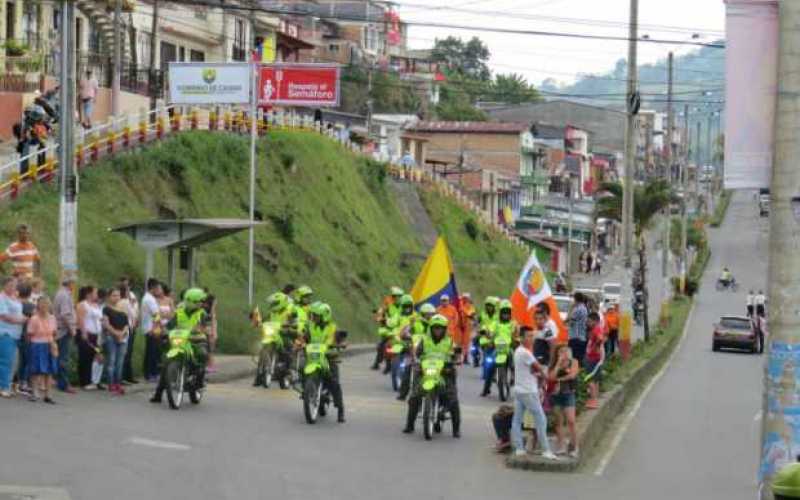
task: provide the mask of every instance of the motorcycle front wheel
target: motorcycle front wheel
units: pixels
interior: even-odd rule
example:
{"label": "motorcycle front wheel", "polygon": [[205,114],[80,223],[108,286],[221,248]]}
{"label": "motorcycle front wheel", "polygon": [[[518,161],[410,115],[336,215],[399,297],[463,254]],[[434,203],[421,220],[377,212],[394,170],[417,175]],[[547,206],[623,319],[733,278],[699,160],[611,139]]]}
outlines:
{"label": "motorcycle front wheel", "polygon": [[303,406],[305,418],[308,424],[315,424],[319,415],[321,392],[322,387],[320,381],[314,376],[308,376],[305,381],[303,395]]}
{"label": "motorcycle front wheel", "polygon": [[438,398],[432,394],[428,394],[423,401],[423,431],[425,440],[431,440],[434,433],[434,426],[438,417]]}
{"label": "motorcycle front wheel", "polygon": [[173,359],[168,362],[166,369],[167,382],[166,387],[167,396],[169,405],[172,409],[176,410],[180,409],[183,401],[185,386],[185,365],[182,359]]}

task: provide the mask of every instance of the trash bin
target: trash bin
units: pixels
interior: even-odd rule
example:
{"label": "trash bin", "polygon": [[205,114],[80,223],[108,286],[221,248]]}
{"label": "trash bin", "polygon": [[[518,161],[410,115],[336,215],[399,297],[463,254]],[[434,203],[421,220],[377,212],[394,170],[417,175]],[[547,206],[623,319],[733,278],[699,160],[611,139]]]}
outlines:
{"label": "trash bin", "polygon": [[773,479],[772,486],[773,494],[775,500],[785,500],[800,499],[800,463],[793,463],[785,466],[777,473]]}

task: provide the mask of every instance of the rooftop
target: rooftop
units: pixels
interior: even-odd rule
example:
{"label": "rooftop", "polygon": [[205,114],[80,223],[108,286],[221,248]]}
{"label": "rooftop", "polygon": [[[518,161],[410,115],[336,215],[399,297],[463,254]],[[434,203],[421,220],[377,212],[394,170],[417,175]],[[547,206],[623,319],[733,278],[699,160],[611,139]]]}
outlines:
{"label": "rooftop", "polygon": [[449,133],[485,133],[516,134],[530,129],[531,125],[525,122],[488,122],[466,121],[422,121],[407,130],[414,132]]}

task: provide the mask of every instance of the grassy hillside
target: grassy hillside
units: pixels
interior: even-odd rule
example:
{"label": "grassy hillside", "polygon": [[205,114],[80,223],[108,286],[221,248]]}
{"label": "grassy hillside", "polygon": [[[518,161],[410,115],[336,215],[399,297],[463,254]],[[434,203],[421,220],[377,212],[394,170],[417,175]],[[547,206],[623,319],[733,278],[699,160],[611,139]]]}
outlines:
{"label": "grassy hillside", "polygon": [[[332,306],[338,322],[357,339],[372,338],[371,311],[388,286],[397,284],[409,289],[423,261],[408,256],[427,254],[408,221],[404,220],[386,185],[384,166],[355,156],[336,144],[311,133],[276,132],[259,142],[257,209],[265,222],[256,232],[256,296],[261,304],[267,295],[285,283],[308,284]],[[108,287],[121,274],[131,274],[140,284],[144,270],[144,254],[128,236],[108,232],[107,228],[129,222],[164,217],[248,217],[248,139],[237,136],[195,132],[182,134],[148,149],[109,160],[83,171],[80,184],[79,251],[81,280]],[[477,238],[470,238],[464,223],[472,218],[454,203],[432,192],[422,192],[423,201],[438,230],[447,238],[455,261],[460,288],[478,296],[507,293],[523,263],[525,254],[509,243],[488,236],[479,224]],[[246,352],[253,342],[246,321],[247,233],[241,233],[201,248],[199,281],[220,297],[222,350],[233,352]],[[56,284],[58,271],[57,252],[58,201],[52,186],[35,188],[7,207],[0,225],[0,241],[11,240],[16,223],[31,223],[35,240],[43,254],[43,272],[51,289]],[[157,275],[166,277],[166,257],[157,256]],[[179,273],[178,289],[185,287],[185,274]]]}

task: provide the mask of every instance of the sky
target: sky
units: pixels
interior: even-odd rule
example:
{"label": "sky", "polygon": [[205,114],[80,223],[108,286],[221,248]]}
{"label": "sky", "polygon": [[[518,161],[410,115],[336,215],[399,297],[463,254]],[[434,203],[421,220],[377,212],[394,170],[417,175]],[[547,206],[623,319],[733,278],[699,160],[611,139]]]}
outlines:
{"label": "sky", "polygon": [[[397,0],[397,9],[403,21],[429,22],[519,30],[547,31],[628,37],[629,0]],[[627,57],[627,42],[550,37],[411,26],[409,33],[409,47],[424,48],[432,46],[436,38],[445,38],[450,35],[467,39],[478,35],[488,46],[491,53],[490,67],[494,73],[520,73],[535,85],[550,77],[564,84],[573,83],[580,74],[602,73],[612,69],[618,59]],[[640,36],[647,35],[652,39],[691,40],[694,33],[699,34],[699,42],[710,42],[724,37],[725,11],[723,0],[639,0]],[[678,45],[668,44],[640,43],[639,48],[639,64],[651,63],[664,58],[671,49],[679,55],[692,49]]]}

